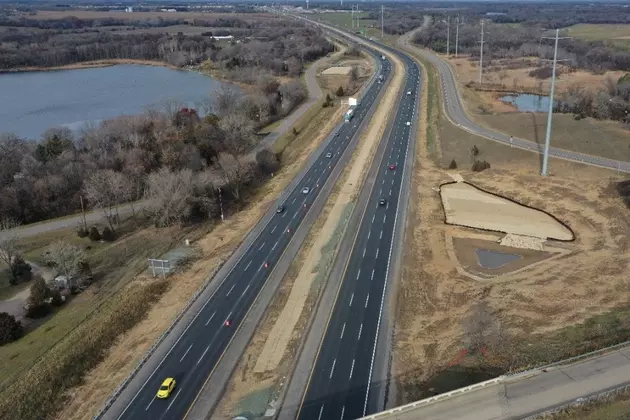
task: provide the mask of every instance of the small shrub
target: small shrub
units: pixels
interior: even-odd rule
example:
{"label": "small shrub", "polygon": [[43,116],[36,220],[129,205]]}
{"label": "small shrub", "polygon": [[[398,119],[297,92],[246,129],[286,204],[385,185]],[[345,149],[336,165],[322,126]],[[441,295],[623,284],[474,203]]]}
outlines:
{"label": "small shrub", "polygon": [[480,172],[486,169],[488,169],[490,168],[490,164],[486,161],[485,160],[483,161],[475,160],[475,161],[472,166],[472,171],[476,172]]}
{"label": "small shrub", "polygon": [[578,113],[579,114],[575,114],[573,118],[574,118],[574,120],[578,121],[584,118],[584,116],[582,114]]}
{"label": "small shrub", "polygon": [[53,307],[57,307],[61,306],[64,302],[64,300],[60,292],[56,289],[52,289],[50,293],[51,300],[51,304]]}
{"label": "small shrub", "polygon": [[96,226],[92,226],[90,229],[89,234],[89,239],[93,241],[98,241],[101,239],[101,235],[99,232],[97,227]]}
{"label": "small shrub", "polygon": [[115,240],[115,235],[113,231],[108,227],[105,227],[102,232],[101,237],[102,240],[110,242]]}
{"label": "small shrub", "polygon": [[0,312],[0,346],[14,341],[18,339],[22,336],[23,330],[21,323],[15,319],[15,317],[5,312]]}
{"label": "small shrub", "polygon": [[457,169],[457,164],[455,160],[456,159],[452,159],[452,161],[450,163],[448,168],[452,170],[453,169]]}
{"label": "small shrub", "polygon": [[475,144],[471,149],[471,155],[475,157],[479,155],[479,150],[477,146]]}
{"label": "small shrub", "polygon": [[13,259],[10,269],[11,269],[11,275],[10,284],[14,285],[18,283],[31,280],[32,276],[32,269],[30,265],[24,260],[22,256],[16,255]]}
{"label": "small shrub", "polygon": [[294,136],[297,136],[299,134],[296,128],[294,128],[296,127],[292,128],[292,132]]}
{"label": "small shrub", "polygon": [[336,96],[340,97],[344,96],[344,90],[342,86],[339,86],[339,87],[336,92]]}
{"label": "small shrub", "polygon": [[322,108],[326,108],[328,107],[328,103],[327,102],[323,102],[322,104]]}
{"label": "small shrub", "polygon": [[79,227],[77,230],[77,236],[80,238],[84,238],[88,236],[89,234],[88,230],[82,227]]}
{"label": "small shrub", "polygon": [[50,311],[50,306],[47,302],[47,300],[51,295],[51,291],[46,284],[44,280],[41,276],[37,276],[34,281],[30,289],[30,295],[27,301],[26,310],[26,316],[30,318],[39,318],[47,315]]}

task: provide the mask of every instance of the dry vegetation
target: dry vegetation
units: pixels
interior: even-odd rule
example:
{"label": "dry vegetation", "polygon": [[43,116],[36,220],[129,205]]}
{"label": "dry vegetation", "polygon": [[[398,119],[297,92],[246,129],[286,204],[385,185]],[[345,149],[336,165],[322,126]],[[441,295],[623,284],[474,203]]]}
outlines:
{"label": "dry vegetation", "polygon": [[[543,178],[538,175],[539,159],[537,155],[514,149],[474,136],[450,125],[438,111],[439,84],[427,92],[429,135],[418,149],[417,158],[424,163],[416,166],[413,183],[415,194],[410,219],[413,231],[406,239],[403,273],[399,288],[396,317],[395,372],[398,387],[397,403],[405,403],[494,376],[508,370],[556,360],[626,339],[630,336],[630,321],[627,304],[630,225],[628,221],[628,210],[616,190],[615,183],[625,178],[618,173],[557,160],[550,160],[551,176]],[[452,181],[452,172],[459,172],[466,180],[482,188],[549,212],[571,227],[577,235],[575,242],[567,246],[569,252],[556,259],[543,261],[525,270],[502,275],[499,281],[480,282],[460,274],[447,251],[447,239],[450,233],[469,237],[474,230],[445,225],[437,185]],[[492,162],[492,168],[482,172],[470,172],[470,147],[477,145],[481,158]],[[444,170],[453,157],[459,166],[459,171]],[[429,80],[434,80],[435,75],[430,73]]]}
{"label": "dry vegetation", "polygon": [[[282,393],[294,366],[300,345],[312,315],[312,311],[323,288],[328,271],[331,267],[336,249],[340,241],[366,174],[385,126],[389,111],[399,89],[403,75],[399,73],[394,78],[392,85],[365,131],[355,152],[328,200],[325,209],[312,229],[297,258],[291,266],[279,291],[230,382],[227,392],[215,414],[219,418],[227,418],[245,411],[257,412],[264,411],[270,400],[275,400]],[[282,328],[286,323],[290,329]]]}

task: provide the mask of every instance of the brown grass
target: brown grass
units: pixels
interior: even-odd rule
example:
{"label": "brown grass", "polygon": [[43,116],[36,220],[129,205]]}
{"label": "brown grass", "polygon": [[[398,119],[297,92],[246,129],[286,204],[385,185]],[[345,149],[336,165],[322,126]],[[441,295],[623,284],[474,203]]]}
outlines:
{"label": "brown grass", "polygon": [[[550,163],[551,177],[539,177],[539,157],[535,154],[507,147],[472,135],[449,124],[441,114],[435,117],[436,136],[419,144],[417,157],[424,165],[416,165],[413,181],[414,207],[410,213],[412,232],[407,236],[396,310],[395,376],[399,387],[397,403],[404,403],[498,374],[495,355],[467,357],[448,368],[461,350],[469,347],[470,337],[463,331],[462,322],[475,304],[485,304],[513,339],[512,344],[519,352],[517,364],[524,365],[556,359],[585,348],[602,345],[623,337],[627,330],[625,312],[620,312],[609,321],[605,317],[580,325],[595,316],[627,305],[624,292],[628,287],[630,232],[629,213],[611,185],[622,178],[615,172],[552,159]],[[446,239],[449,233],[462,233],[468,230],[445,225],[441,203],[435,187],[452,179],[445,168],[452,158],[456,159],[463,177],[481,188],[507,196],[533,207],[544,208],[575,230],[577,238],[568,255],[549,262],[544,261],[528,270],[509,275],[499,283],[481,283],[463,276],[456,271],[456,262],[448,257]],[[492,168],[480,173],[471,173],[469,149],[474,143],[479,147],[481,158],[491,161]],[[438,144],[443,158],[427,161],[428,145]],[[604,335],[594,334],[593,324],[606,325]],[[430,101],[422,108],[440,109],[439,103]],[[564,327],[579,325],[569,330]]]}
{"label": "brown grass", "polygon": [[5,70],[3,71],[8,73],[21,72],[46,71],[56,71],[95,68],[108,67],[116,65],[127,64],[143,65],[147,66],[166,67],[173,69],[180,69],[165,62],[148,60],[132,59],[112,59],[108,60],[98,60],[75,63],[61,66],[47,67],[22,67]]}
{"label": "brown grass", "polygon": [[91,19],[114,18],[125,20],[143,20],[160,18],[167,19],[183,19],[189,21],[196,19],[225,17],[247,19],[247,20],[256,19],[262,19],[267,20],[276,18],[272,15],[263,13],[241,14],[228,13],[198,12],[162,12],[158,11],[142,12],[107,11],[73,10],[58,11],[38,10],[36,15],[27,17],[31,19],[48,20],[61,19],[72,16],[81,19]]}

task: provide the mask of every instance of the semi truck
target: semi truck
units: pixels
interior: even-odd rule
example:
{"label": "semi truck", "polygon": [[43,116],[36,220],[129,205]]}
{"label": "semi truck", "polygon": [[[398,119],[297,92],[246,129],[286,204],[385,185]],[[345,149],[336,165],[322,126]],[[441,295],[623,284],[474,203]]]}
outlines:
{"label": "semi truck", "polygon": [[354,112],[354,107],[352,107],[347,111],[346,112],[344,118],[345,121],[347,122],[351,120],[353,116]]}

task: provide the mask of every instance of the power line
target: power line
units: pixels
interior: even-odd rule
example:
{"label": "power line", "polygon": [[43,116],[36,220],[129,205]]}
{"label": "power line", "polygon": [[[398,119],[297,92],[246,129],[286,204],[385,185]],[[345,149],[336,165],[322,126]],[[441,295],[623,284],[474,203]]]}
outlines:
{"label": "power line", "polygon": [[381,39],[385,38],[384,37],[384,6],[381,6]]}
{"label": "power line", "polygon": [[457,16],[456,19],[456,32],[455,51],[455,58],[457,58],[458,54],[458,45],[459,29],[459,25],[460,21],[459,20],[459,16]]}
{"label": "power line", "polygon": [[481,34],[480,49],[480,53],[479,74],[479,83],[481,86],[482,82],[482,78],[483,60],[483,55],[484,35],[484,22],[482,18],[481,23]]}
{"label": "power line", "polygon": [[449,56],[450,52],[450,16],[447,16],[447,45],[446,49],[447,57]]}

